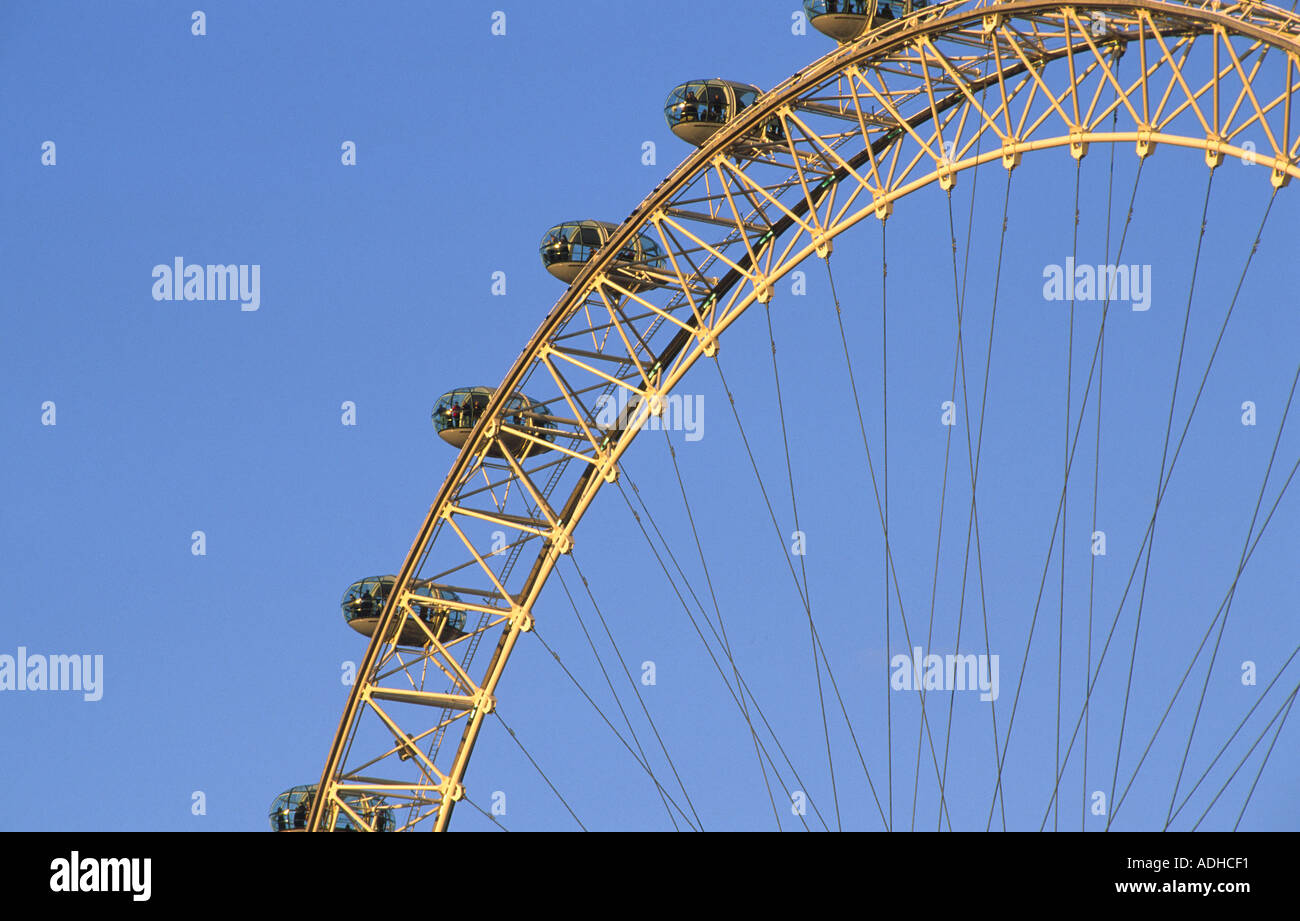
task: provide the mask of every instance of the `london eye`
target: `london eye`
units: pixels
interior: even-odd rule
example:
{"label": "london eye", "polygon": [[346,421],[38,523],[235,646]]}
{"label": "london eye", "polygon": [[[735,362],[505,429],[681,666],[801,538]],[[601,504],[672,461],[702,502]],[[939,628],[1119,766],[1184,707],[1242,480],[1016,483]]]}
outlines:
{"label": "london eye", "polygon": [[[340,581],[342,620],[368,642],[317,781],[281,793],[269,812],[274,830],[445,831],[466,807],[498,823],[470,762],[487,733],[518,747],[577,827],[589,827],[571,790],[597,783],[575,754],[572,779],[528,753],[529,739],[561,730],[526,717],[541,696],[582,717],[627,769],[616,785],[651,801],[668,829],[1234,829],[1268,806],[1256,793],[1275,750],[1296,744],[1283,730],[1300,685],[1294,478],[1300,442],[1292,399],[1300,371],[1300,311],[1264,292],[1294,290],[1300,131],[1300,17],[1271,4],[1129,0],[1083,5],[1037,0],[804,0],[805,22],[826,35],[823,55],[773,87],[686,72],[662,109],[683,157],[625,216],[561,214],[540,232],[539,266],[564,286],[507,370],[432,385],[432,444],[451,465],[402,562],[388,575],[349,574]],[[681,690],[671,706],[649,702],[656,665],[616,643],[620,616],[634,610],[677,644]],[[709,454],[696,456],[680,436],[695,400],[708,400]],[[549,668],[554,685],[524,689],[503,680],[521,653]],[[731,768],[703,758],[697,739],[724,739]],[[1246,623],[1263,639],[1247,649],[1234,639]]]}

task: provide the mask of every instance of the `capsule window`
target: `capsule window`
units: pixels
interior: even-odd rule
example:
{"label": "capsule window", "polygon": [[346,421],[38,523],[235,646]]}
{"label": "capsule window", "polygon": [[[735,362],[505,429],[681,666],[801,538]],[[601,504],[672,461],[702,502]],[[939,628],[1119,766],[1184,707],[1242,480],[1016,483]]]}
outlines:
{"label": "capsule window", "polygon": [[805,6],[810,15],[817,16],[828,14],[839,15],[858,15],[871,16],[876,0],[810,0]]}

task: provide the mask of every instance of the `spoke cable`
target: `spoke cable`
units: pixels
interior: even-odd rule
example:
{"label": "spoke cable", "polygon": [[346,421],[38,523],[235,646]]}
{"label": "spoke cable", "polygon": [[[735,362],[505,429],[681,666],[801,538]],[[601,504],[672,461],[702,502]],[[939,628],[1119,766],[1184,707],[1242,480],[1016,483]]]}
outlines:
{"label": "spoke cable", "polygon": [[[740,700],[747,695],[754,708],[787,764],[796,780],[804,791],[809,805],[813,807],[814,812],[825,828],[829,829],[806,785],[803,782],[751,689],[733,660],[740,687],[740,698],[732,687],[712,647],[699,628],[698,624],[668,571],[653,541],[641,522],[641,518],[620,486],[620,491],[643,536],[646,540],[688,617],[710,656],[720,677],[727,688],[738,708],[745,712]],[[647,518],[658,535],[678,572],[682,574],[688,591],[691,595],[714,636],[714,640],[721,646],[722,640],[717,629],[708,618],[703,606],[685,576],[671,549],[654,519],[653,515],[625,467],[622,467],[623,474],[635,492]],[[773,772],[781,783],[785,783],[765,747],[760,741],[760,745]]]}
{"label": "spoke cable", "polygon": [[698,829],[703,831],[703,824],[656,724],[640,692],[639,687],[627,667],[626,661],[613,636],[603,612],[595,598],[588,580],[582,571],[573,554],[569,554],[570,560],[595,610],[618,661],[655,736],[692,814]]}
{"label": "spoke cable", "polygon": [[[639,761],[648,773],[658,792],[662,803],[675,830],[680,830],[669,804],[672,798],[661,784],[650,765],[650,760],[639,738],[605,665],[603,657],[586,626],[585,622],[560,569],[556,567],[553,571],[573,609],[576,618],[608,687],[616,705],[626,724],[639,754]],[[691,825],[689,818],[683,813],[683,818]]]}
{"label": "spoke cable", "polygon": [[[1166,466],[1170,439],[1172,432],[1187,337],[1207,222],[1208,208],[1216,170],[1211,169],[1208,176],[1184,319],[1174,377],[1159,474],[1157,478],[1156,500],[1153,510],[1149,538],[1146,544],[1146,555],[1135,620],[1129,667],[1117,744],[1110,802],[1114,804],[1121,758],[1142,616],[1155,540],[1155,527]],[[1108,813],[1106,829],[1110,829],[1116,810],[1112,808]]]}
{"label": "spoke cable", "polygon": [[[996,779],[986,831],[991,828],[993,812],[1002,793],[1002,772],[1010,742],[1021,693],[1041,601],[1060,523],[1061,499],[1058,503],[1057,510],[1047,552],[1026,644],[1025,652],[1000,757],[998,761],[998,775]],[[1103,303],[1102,316],[1097,345],[1094,350],[1088,381],[1084,388],[1078,424],[1076,428],[1075,442],[1077,446],[1083,416],[1094,373],[1110,304],[1108,287],[1107,296]],[[1123,230],[1117,252],[1117,263],[1121,256],[1133,214],[1134,206],[1145,160],[1140,160],[1136,174]]]}
{"label": "spoke cable", "polygon": [[505,728],[510,737],[520,749],[577,823],[584,831],[588,831],[585,825],[573,810],[567,801],[520,740],[513,729],[505,722],[498,709],[494,708],[492,712]]}
{"label": "spoke cable", "polygon": [[[803,594],[810,631],[810,643],[825,741],[832,792],[838,830],[843,831],[826,709],[821,674],[821,664],[818,657],[816,630],[812,616],[805,553],[799,553],[799,563],[803,586]],[[764,305],[770,343],[773,375],[792,505],[793,519],[796,536],[801,535],[796,494],[777,359],[777,347],[775,341],[769,301]]]}
{"label": "spoke cable", "polygon": [[[541,636],[535,624],[532,633],[564,672],[571,681],[627,750],[636,762],[658,788],[661,798],[666,798],[689,825],[691,821],[670,794],[661,784],[642,751],[640,755],[631,747],[622,734],[613,724],[604,712],[565,664],[557,652],[549,646]],[[634,738],[639,749],[641,743]]]}

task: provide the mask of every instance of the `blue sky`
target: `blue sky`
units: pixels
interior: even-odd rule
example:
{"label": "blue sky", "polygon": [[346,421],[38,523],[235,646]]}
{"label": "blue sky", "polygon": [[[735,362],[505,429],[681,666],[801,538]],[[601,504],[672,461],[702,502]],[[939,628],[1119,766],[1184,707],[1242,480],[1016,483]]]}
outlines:
{"label": "blue sky", "polygon": [[[428,423],[433,401],[452,387],[497,383],[563,289],[539,264],[536,243],[550,224],[584,217],[620,221],[689,151],[663,124],[662,100],[677,82],[715,74],[770,87],[832,48],[820,34],[791,34],[792,3],[574,3],[206,3],[206,36],[191,35],[191,3],[7,3],[0,11],[0,252],[4,268],[0,564],[12,600],[0,622],[0,653],[103,655],[103,699],[69,693],[0,693],[0,732],[7,752],[0,829],[264,830],[267,804],[284,787],[317,780],[345,698],[340,669],[365,651],[337,608],[352,580],[397,569],[454,455]],[[1234,573],[1297,364],[1297,189],[1280,192],[1158,524],[1119,773],[1122,791]],[[806,296],[779,293],[772,306],[814,615],[877,791],[887,776],[886,698],[891,703],[895,827],[911,823],[918,730],[916,694],[887,692],[888,658],[907,649],[896,607],[886,650],[882,545],[823,265],[808,264]],[[1014,179],[978,495],[992,652],[1000,654],[999,731],[1005,733],[1061,481],[1068,305],[1043,300],[1043,267],[1069,256],[1074,163],[1060,152],[1027,158]],[[912,645],[953,652],[969,493],[948,493],[933,642],[925,643],[932,580],[955,332],[947,203],[931,187],[888,222],[890,516]],[[702,365],[688,382],[705,403],[705,438],[672,433],[738,658],[821,813],[836,827],[807,624],[715,371]],[[1103,641],[1151,509],[1207,172],[1198,154],[1161,150],[1141,188],[1125,261],[1152,267],[1152,310],[1118,310],[1108,324],[1099,511],[1110,547],[1097,573],[1095,647]],[[580,530],[577,557],[633,675],[654,661],[657,683],[640,689],[706,828],[775,828],[749,734],[617,491],[607,490]],[[1187,810],[1199,814],[1296,684],[1296,663],[1263,695],[1296,645],[1300,509],[1289,491],[1240,581],[1187,768],[1196,778],[1253,703],[1264,701]],[[501,712],[588,828],[670,828],[652,785],[543,649],[524,641],[500,690]],[[1050,567],[1004,781],[1010,827],[1038,827],[1052,789],[1058,616],[1064,623],[1065,742],[1081,701],[1087,634],[1092,435],[1082,437],[1083,475],[1072,477],[1064,615],[1059,611],[1059,563]],[[1269,194],[1265,171],[1228,163],[1216,178],[1176,417],[1180,429]],[[719,353],[783,529],[793,529],[766,322],[756,308]],[[880,434],[880,227],[871,220],[837,242],[832,264],[873,440]],[[503,791],[509,829],[576,828],[575,822],[497,723],[491,722],[470,766],[470,795],[483,806]],[[982,377],[1005,173],[963,175],[953,199],[960,240],[973,193],[976,219],[966,353],[972,394]],[[992,803],[989,708],[968,695],[937,694],[940,736],[952,701],[954,765],[946,792],[955,826],[983,828]],[[1105,827],[1081,809],[1086,791],[1109,790],[1134,620],[1126,606],[1096,699],[1088,777],[1070,760],[1060,827]],[[1202,660],[1116,820],[1118,826],[1162,825],[1205,668]],[[153,300],[152,268],[174,261],[260,265],[260,303]],[[1300,735],[1289,721],[1278,738],[1241,827],[1294,831],[1300,823]],[[663,435],[653,433],[629,456],[627,470],[705,591]],[[544,594],[538,630],[609,712],[617,712],[558,583]],[[844,827],[882,825],[843,721],[831,702],[830,734]],[[1103,263],[1107,148],[1084,160],[1079,262]],[[1202,827],[1231,828],[1273,733],[1267,733]],[[1080,400],[1100,304],[1077,305],[1072,406]],[[1266,492],[1266,512],[1300,450],[1294,406]],[[916,825],[937,825],[937,786],[924,745]],[[960,652],[986,652],[972,569]],[[964,427],[954,428],[951,488],[967,476]],[[1135,157],[1116,152],[1116,200],[1131,189]],[[459,808],[456,827],[490,828],[473,809]],[[785,827],[798,829],[787,790],[776,792]],[[491,35],[491,13],[505,7],[507,35]],[[1240,424],[1245,400],[1258,404],[1258,426]],[[356,403],[358,425],[340,424],[343,401]],[[1241,684],[1244,661],[1257,664],[1258,686]],[[506,272],[508,295],[491,296],[495,271]],[[340,163],[343,142],[356,143],[356,166]],[[56,165],[41,165],[43,142],[55,142]],[[202,530],[207,555],[193,556],[191,534]],[[643,142],[657,144],[657,163],[642,164]],[[45,402],[55,403],[57,425],[41,425]]]}

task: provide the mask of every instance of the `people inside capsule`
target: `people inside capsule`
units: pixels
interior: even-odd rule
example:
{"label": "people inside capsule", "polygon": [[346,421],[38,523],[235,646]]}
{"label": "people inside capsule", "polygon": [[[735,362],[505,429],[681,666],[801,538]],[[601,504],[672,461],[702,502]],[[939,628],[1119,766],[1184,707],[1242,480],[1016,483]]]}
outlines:
{"label": "people inside capsule", "polygon": [[472,430],[481,416],[486,411],[491,394],[491,390],[487,388],[469,388],[444,395],[435,407],[433,417],[436,430],[441,434],[445,431]]}
{"label": "people inside capsule", "polygon": [[[439,397],[432,411],[433,424],[440,437],[457,448],[462,448],[485,412],[494,391],[489,387],[458,388]],[[518,428],[533,430],[534,434],[544,442],[552,441],[552,435],[540,430],[551,413],[550,408],[535,402],[520,394],[515,394],[506,402],[504,423]],[[512,457],[537,455],[551,450],[548,446],[513,433],[502,433],[500,440],[506,445]],[[504,456],[494,441],[487,453],[495,458]]]}
{"label": "people inside capsule", "polygon": [[[348,587],[342,599],[341,607],[346,623],[356,631],[368,637],[373,636],[383,612],[384,608],[397,583],[396,576],[386,575],[359,580]],[[441,605],[412,604],[412,610],[440,642],[445,643],[465,635],[465,612]],[[428,636],[420,626],[409,619],[404,620],[396,644],[400,646],[421,647],[429,643]],[[446,601],[459,602],[460,598],[453,592],[430,585],[416,587],[415,591],[422,596]]]}
{"label": "people inside capsule", "polygon": [[[612,237],[618,229],[617,225],[591,220],[564,222],[546,231],[540,245],[540,255],[544,265],[550,273],[566,283],[572,283],[584,267]],[[615,277],[618,282],[634,290],[654,284],[653,273],[664,265],[664,255],[659,245],[642,233],[636,236],[617,253]]]}
{"label": "people inside capsule", "polygon": [[[674,134],[691,144],[701,146],[722,127],[739,116],[757,101],[762,92],[755,86],[718,79],[690,81],[673,89],[665,103],[665,117]],[[771,142],[784,140],[784,132],[779,118],[771,118],[755,132],[755,139]]]}
{"label": "people inside capsule", "polygon": [[850,42],[860,37],[876,25],[901,18],[927,5],[925,0],[804,0],[803,7],[810,23],[820,31],[839,42]]}
{"label": "people inside capsule", "polygon": [[[309,812],[318,789],[318,783],[293,787],[277,796],[271,806],[268,817],[274,832],[306,831]],[[393,824],[390,808],[381,798],[366,794],[344,792],[341,798],[377,832],[391,831]],[[349,814],[340,808],[332,830],[346,832],[355,832],[361,830]]]}

